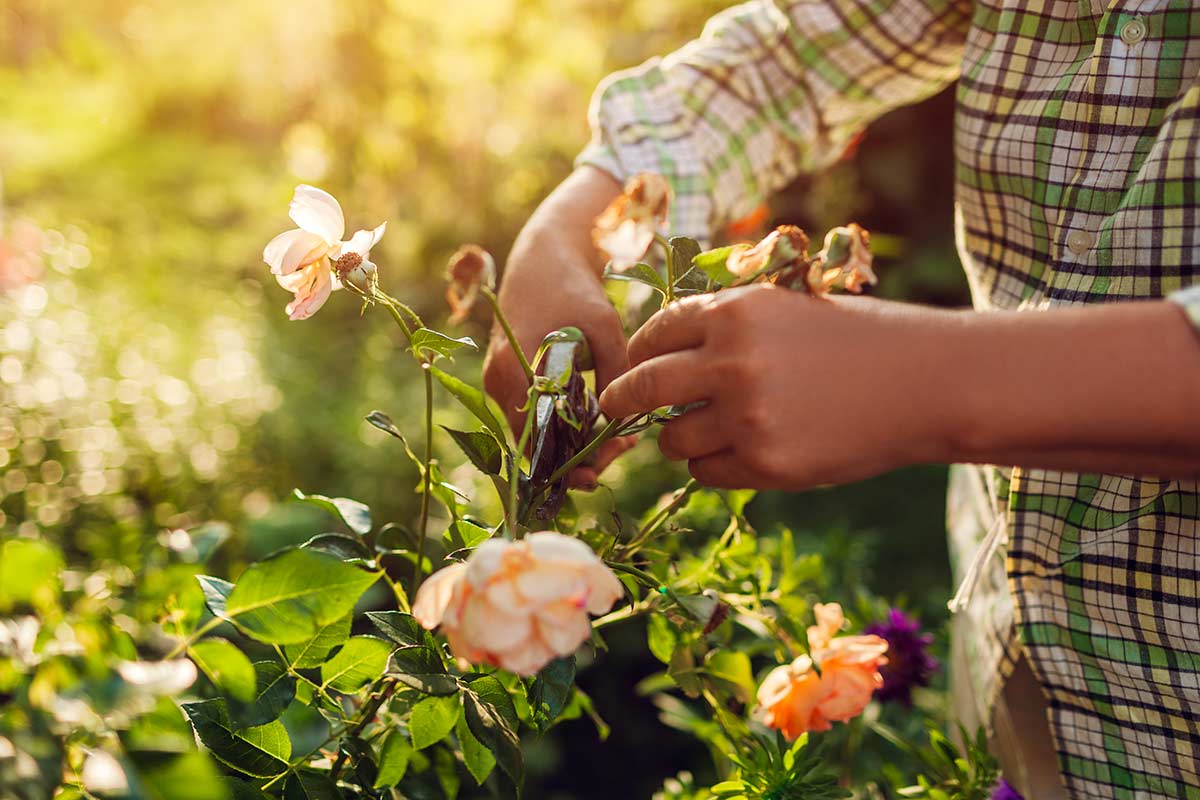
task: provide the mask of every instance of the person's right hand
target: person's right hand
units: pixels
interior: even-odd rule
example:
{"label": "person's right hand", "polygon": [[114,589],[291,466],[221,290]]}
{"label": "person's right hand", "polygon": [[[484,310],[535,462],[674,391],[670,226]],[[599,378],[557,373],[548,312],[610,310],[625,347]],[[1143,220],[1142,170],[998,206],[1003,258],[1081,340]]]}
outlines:
{"label": "person's right hand", "polygon": [[[506,265],[498,297],[501,306],[525,354],[532,359],[546,334],[570,325],[583,331],[594,361],[597,394],[629,367],[626,339],[619,315],[607,298],[600,276],[603,262],[591,239],[592,222],[622,189],[615,179],[601,171],[587,166],[573,173],[540,205],[517,238]],[[498,325],[491,336],[483,373],[484,387],[500,404],[513,430],[519,434],[525,423],[525,413],[520,410],[526,401],[528,385],[520,363]],[[597,452],[592,463],[574,470],[570,483],[577,488],[594,488],[601,471],[632,444],[632,436],[608,441]]]}

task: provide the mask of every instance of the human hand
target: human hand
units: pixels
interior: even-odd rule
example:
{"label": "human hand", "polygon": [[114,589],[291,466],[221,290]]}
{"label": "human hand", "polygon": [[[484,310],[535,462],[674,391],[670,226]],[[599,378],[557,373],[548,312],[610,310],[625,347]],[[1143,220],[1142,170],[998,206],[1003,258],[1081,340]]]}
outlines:
{"label": "human hand", "polygon": [[633,368],[613,381],[599,399],[609,418],[625,417],[669,405],[706,404],[664,425],[659,437],[660,449],[671,460],[688,460],[690,473],[703,484],[726,488],[797,489],[864,478],[904,464],[941,460],[951,416],[941,407],[954,393],[936,346],[957,315],[861,298],[817,299],[766,284],[681,299],[660,312],[631,338],[629,353]]}
{"label": "human hand", "polygon": [[[592,221],[622,189],[614,179],[599,170],[588,168],[573,173],[537,210],[517,240],[508,260],[497,299],[523,351],[531,358],[548,333],[570,325],[582,330],[594,362],[597,393],[628,368],[627,343],[620,317],[607,298],[600,276],[602,264],[590,237]],[[500,404],[514,432],[523,430],[526,412],[520,410],[525,403],[529,384],[507,337],[498,332],[491,337],[483,371],[484,387]],[[580,489],[593,487],[604,467],[633,444],[630,436],[607,441],[597,452],[592,463],[574,470],[570,484]]]}

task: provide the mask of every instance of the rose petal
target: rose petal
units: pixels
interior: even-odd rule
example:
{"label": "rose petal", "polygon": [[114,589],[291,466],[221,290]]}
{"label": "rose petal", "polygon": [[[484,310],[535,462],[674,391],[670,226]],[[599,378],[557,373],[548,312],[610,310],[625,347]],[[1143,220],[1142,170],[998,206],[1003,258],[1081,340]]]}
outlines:
{"label": "rose petal", "polygon": [[263,248],[263,259],[271,268],[273,274],[280,274],[284,255],[296,240],[312,241],[314,246],[322,242],[321,238],[304,230],[297,228],[283,232],[275,237]]}
{"label": "rose petal", "polygon": [[502,668],[521,676],[529,677],[534,675],[556,656],[551,649],[537,638],[533,638],[520,646],[504,652],[496,654],[495,663]]}
{"label": "rose petal", "polygon": [[528,534],[524,539],[534,558],[542,562],[556,561],[581,566],[589,566],[602,562],[590,547],[579,539],[551,531],[542,531]]}
{"label": "rose petal", "polygon": [[545,561],[541,561],[531,568],[520,572],[514,579],[517,591],[531,602],[541,605],[572,597],[582,600],[585,596],[587,591],[586,585],[578,571]]}
{"label": "rose petal", "polygon": [[596,245],[609,256],[613,270],[619,272],[625,271],[641,261],[654,241],[655,227],[651,224],[628,219],[623,221],[610,231],[599,233],[595,240]]}
{"label": "rose petal", "polygon": [[625,588],[610,568],[606,565],[600,563],[585,570],[584,576],[588,586],[587,603],[586,609],[590,614],[597,615],[607,613],[618,600],[624,596]]}
{"label": "rose petal", "polygon": [[293,302],[288,304],[286,311],[290,319],[294,321],[306,319],[312,316],[328,299],[332,291],[333,284],[327,258],[305,269],[311,274],[311,281],[301,285]]}
{"label": "rose petal", "polygon": [[585,641],[590,637],[592,628],[586,613],[581,609],[567,602],[558,602],[542,609],[536,614],[537,628],[541,638],[552,651],[561,656],[570,655]]}
{"label": "rose petal", "polygon": [[435,572],[421,584],[412,607],[413,617],[424,627],[431,630],[441,623],[458,584],[465,575],[466,564],[456,563]]}
{"label": "rose petal", "polygon": [[386,229],[387,222],[385,222],[371,230],[359,230],[347,241],[342,243],[337,250],[337,257],[352,252],[360,255],[365,261],[370,251],[382,237]]}
{"label": "rose petal", "polygon": [[328,245],[332,246],[339,242],[344,234],[345,226],[343,212],[336,199],[323,190],[307,185],[298,185],[295,190],[294,195],[289,207],[289,216],[301,229],[320,236]]}
{"label": "rose petal", "polygon": [[481,543],[472,553],[468,561],[467,579],[477,588],[481,588],[500,570],[509,550],[514,544],[503,539],[493,538]]}
{"label": "rose petal", "polygon": [[474,646],[495,653],[512,649],[530,637],[532,630],[532,620],[528,614],[510,614],[487,602],[483,595],[475,595],[468,600],[463,611],[461,629],[464,638]]}
{"label": "rose petal", "polygon": [[295,238],[280,259],[279,267],[277,271],[273,268],[273,272],[278,275],[288,275],[302,268],[317,262],[329,253],[330,247],[317,235],[301,231],[305,236]]}

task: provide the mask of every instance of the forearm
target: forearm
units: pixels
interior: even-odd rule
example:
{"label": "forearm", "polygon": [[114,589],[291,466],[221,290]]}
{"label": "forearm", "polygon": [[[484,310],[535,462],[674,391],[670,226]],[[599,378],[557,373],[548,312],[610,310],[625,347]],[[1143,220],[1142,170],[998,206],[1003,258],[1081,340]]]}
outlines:
{"label": "forearm", "polygon": [[1183,313],[1171,303],[1162,301],[1113,304],[1100,307],[1051,309],[1046,311],[955,314],[946,323],[946,385],[960,385],[941,402],[951,431],[946,438],[950,461],[995,463],[1078,471],[1128,472],[1175,477],[1200,475],[1200,341]]}
{"label": "forearm", "polygon": [[519,270],[522,263],[527,260],[538,262],[550,257],[557,258],[567,267],[584,267],[599,275],[603,269],[604,262],[602,256],[592,243],[591,234],[594,220],[621,191],[621,185],[611,175],[595,167],[583,166],[573,172],[538,206],[516,239],[509,260],[510,266]]}

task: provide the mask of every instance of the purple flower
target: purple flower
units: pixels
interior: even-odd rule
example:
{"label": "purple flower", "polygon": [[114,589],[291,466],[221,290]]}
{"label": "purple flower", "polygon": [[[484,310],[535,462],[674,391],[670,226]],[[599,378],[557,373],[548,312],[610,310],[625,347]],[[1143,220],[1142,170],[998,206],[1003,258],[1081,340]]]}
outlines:
{"label": "purple flower", "polygon": [[991,800],[1025,800],[1005,779],[1000,779],[990,796]]}
{"label": "purple flower", "polygon": [[880,670],[884,683],[875,695],[882,701],[897,701],[911,708],[913,687],[928,685],[933,674],[939,667],[938,661],[927,652],[934,638],[930,633],[921,633],[919,622],[898,609],[893,608],[885,621],[873,623],[865,628],[864,633],[877,635],[888,641],[887,662]]}

